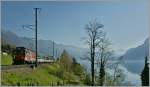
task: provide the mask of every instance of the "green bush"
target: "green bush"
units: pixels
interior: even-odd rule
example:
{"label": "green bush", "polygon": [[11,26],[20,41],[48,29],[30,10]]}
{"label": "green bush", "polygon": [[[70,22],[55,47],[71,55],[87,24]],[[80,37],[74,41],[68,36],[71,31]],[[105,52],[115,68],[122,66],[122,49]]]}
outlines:
{"label": "green bush", "polygon": [[10,54],[6,55],[1,54],[1,65],[12,65],[13,61],[13,60],[12,56],[8,55]]}

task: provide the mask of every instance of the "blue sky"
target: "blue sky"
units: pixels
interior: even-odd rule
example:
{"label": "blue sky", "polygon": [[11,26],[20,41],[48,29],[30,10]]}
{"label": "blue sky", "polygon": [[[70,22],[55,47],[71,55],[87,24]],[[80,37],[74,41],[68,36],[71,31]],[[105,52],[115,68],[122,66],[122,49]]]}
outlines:
{"label": "blue sky", "polygon": [[22,29],[22,25],[34,24],[34,12],[33,8],[37,7],[42,9],[39,14],[38,20],[38,38],[40,39],[53,40],[58,43],[69,45],[72,45],[80,47],[85,47],[84,42],[81,38],[86,36],[85,30],[84,29],[86,24],[90,21],[96,19],[101,23],[104,24],[104,31],[107,32],[107,36],[112,42],[113,48],[122,51],[120,50],[125,50],[132,47],[136,47],[138,45],[142,44],[147,37],[148,37],[149,27],[149,6],[148,2],[149,0],[116,0],[118,1],[113,1],[81,2],[50,2],[43,1],[29,2],[25,1],[17,2],[14,1],[2,2],[2,28],[5,29],[10,30],[16,33],[21,36],[29,37],[33,37],[34,35],[33,31],[25,29],[27,30]]}

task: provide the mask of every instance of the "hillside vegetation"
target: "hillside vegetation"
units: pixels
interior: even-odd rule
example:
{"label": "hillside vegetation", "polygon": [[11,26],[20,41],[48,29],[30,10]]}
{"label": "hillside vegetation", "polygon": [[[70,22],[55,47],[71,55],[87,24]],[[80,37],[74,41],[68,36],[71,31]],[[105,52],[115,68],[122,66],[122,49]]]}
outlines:
{"label": "hillside vegetation", "polygon": [[[2,71],[1,76],[1,84],[9,86],[10,85],[17,86],[21,85],[22,86],[31,86],[36,85],[40,86],[57,85],[83,85],[87,82],[84,81],[87,81],[85,75],[86,77],[84,70],[82,66],[78,63],[65,51],[62,54],[62,55],[55,63],[51,64],[43,64],[38,66],[37,68],[33,69],[32,68],[18,69],[12,70]],[[67,60],[66,62],[65,60],[66,58]],[[68,68],[68,64],[70,65]],[[72,61],[67,61],[69,60],[71,60]]]}
{"label": "hillside vegetation", "polygon": [[9,55],[5,55],[1,54],[1,65],[12,65],[13,61],[13,60],[12,56],[8,54]]}

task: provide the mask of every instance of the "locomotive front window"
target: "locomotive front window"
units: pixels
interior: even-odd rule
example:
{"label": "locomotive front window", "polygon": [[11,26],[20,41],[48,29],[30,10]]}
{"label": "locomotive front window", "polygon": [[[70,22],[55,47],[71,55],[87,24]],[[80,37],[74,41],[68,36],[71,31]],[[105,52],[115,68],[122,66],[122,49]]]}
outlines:
{"label": "locomotive front window", "polygon": [[22,48],[16,48],[16,54],[21,54],[21,55],[25,54],[25,50]]}

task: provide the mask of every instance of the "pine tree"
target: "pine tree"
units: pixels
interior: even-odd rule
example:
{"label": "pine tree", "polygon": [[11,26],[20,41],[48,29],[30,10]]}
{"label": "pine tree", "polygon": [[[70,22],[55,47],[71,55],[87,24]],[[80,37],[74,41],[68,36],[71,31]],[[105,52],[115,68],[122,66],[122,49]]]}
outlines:
{"label": "pine tree", "polygon": [[141,74],[142,86],[148,86],[149,84],[149,68],[147,59],[147,55],[145,58],[145,65],[143,70]]}

